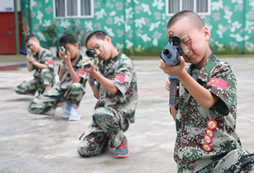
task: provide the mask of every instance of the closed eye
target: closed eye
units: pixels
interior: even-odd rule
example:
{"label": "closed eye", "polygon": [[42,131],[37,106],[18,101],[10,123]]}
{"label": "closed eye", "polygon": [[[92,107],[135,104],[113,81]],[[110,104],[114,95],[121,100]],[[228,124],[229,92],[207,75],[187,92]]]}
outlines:
{"label": "closed eye", "polygon": [[188,41],[184,41],[183,44],[187,45],[190,44],[191,40],[186,40]]}

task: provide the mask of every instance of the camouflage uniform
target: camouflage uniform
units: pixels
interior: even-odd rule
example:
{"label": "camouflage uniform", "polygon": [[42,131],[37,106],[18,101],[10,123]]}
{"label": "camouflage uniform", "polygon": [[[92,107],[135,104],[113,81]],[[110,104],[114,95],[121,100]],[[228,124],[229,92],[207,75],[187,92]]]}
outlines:
{"label": "camouflage uniform", "polygon": [[[178,172],[198,172],[202,173],[213,172],[215,173],[230,172],[234,173],[239,172],[246,172],[254,167],[254,155],[249,153],[242,148],[240,140],[235,130],[236,122],[236,106],[237,102],[236,91],[236,78],[229,64],[226,63],[219,60],[212,54],[201,69],[198,69],[192,64],[187,71],[197,82],[213,94],[220,98],[210,109],[204,109],[187,91],[181,83],[180,86],[180,98],[178,103],[176,106],[177,111],[176,120],[176,125],[177,135],[174,154],[174,158],[177,163],[178,168]],[[217,123],[217,128],[213,129],[214,134],[210,145],[212,149],[211,151],[205,151],[202,146],[205,142],[204,137],[206,134],[208,120],[215,120]]]}
{"label": "camouflage uniform", "polygon": [[88,157],[97,155],[105,151],[108,147],[109,143],[114,146],[119,146],[121,142],[124,137],[124,132],[129,128],[129,122],[134,123],[135,110],[138,102],[137,97],[137,82],[136,75],[132,61],[124,54],[118,53],[118,55],[112,59],[104,62],[99,68],[100,68],[101,75],[111,80],[118,89],[118,91],[116,94],[112,94],[99,84],[98,86],[99,92],[99,98],[94,110],[92,123],[85,132],[80,138],[80,143],[78,148],[78,152],[81,156]]}
{"label": "camouflage uniform", "polygon": [[16,87],[15,91],[17,92],[15,93],[21,94],[34,95],[37,90],[45,87],[45,85],[53,86],[55,82],[54,70],[53,59],[51,52],[49,50],[42,48],[41,48],[39,56],[38,54],[33,56],[35,60],[36,61],[42,64],[44,64],[48,66],[48,68],[41,69],[34,65],[32,65],[32,66],[35,71],[33,75],[34,77],[34,79],[26,81],[24,81]]}
{"label": "camouflage uniform", "polygon": [[83,96],[85,93],[85,88],[84,90],[87,80],[87,73],[84,72],[86,71],[82,71],[76,66],[78,62],[85,59],[90,60],[88,57],[84,56],[82,52],[80,52],[80,56],[75,60],[71,63],[77,75],[81,77],[80,83],[73,83],[69,71],[66,69],[64,69],[64,73],[60,82],[57,83],[55,87],[50,90],[46,93],[36,98],[29,104],[28,109],[29,113],[39,114],[54,115],[55,113],[55,109],[57,108],[57,104],[60,102],[66,101],[70,103],[74,104],[78,107],[81,101]]}

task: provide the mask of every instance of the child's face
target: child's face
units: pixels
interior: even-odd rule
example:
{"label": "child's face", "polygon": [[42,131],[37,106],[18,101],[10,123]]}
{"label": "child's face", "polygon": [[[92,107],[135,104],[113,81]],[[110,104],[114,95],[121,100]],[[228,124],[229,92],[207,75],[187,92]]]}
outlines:
{"label": "child's face", "polygon": [[69,52],[71,60],[72,59],[77,58],[79,54],[78,44],[77,43],[73,45],[74,44],[67,43],[66,45],[65,43],[66,51],[67,52]]}
{"label": "child's face", "polygon": [[38,52],[40,49],[40,45],[39,40],[31,39],[26,43],[26,47],[31,47],[29,48],[33,51],[31,52],[40,53]]}
{"label": "child's face", "polygon": [[176,36],[177,36],[181,39],[182,55],[186,62],[193,64],[197,67],[202,67],[206,60],[210,55],[211,53],[208,42],[210,35],[209,31],[207,27],[203,27],[202,29],[198,29],[198,28],[193,26],[188,20],[189,19],[185,17],[176,22],[176,23],[166,30],[166,36],[167,40],[169,37],[169,31],[173,31],[175,37]]}
{"label": "child's face", "polygon": [[104,40],[96,38],[96,36],[93,36],[88,40],[87,45],[87,49],[93,48],[96,52],[97,56],[100,60],[106,61],[114,57],[111,56],[112,48],[112,44],[111,40],[109,36],[105,36],[105,38]]}

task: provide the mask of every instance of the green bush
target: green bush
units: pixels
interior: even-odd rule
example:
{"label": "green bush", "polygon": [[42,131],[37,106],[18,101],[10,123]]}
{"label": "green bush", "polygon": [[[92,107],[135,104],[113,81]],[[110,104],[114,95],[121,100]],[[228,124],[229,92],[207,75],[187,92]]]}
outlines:
{"label": "green bush", "polygon": [[56,44],[57,37],[58,31],[57,25],[54,23],[46,27],[42,26],[41,25],[40,29],[44,36],[50,44],[50,46],[55,46]]}

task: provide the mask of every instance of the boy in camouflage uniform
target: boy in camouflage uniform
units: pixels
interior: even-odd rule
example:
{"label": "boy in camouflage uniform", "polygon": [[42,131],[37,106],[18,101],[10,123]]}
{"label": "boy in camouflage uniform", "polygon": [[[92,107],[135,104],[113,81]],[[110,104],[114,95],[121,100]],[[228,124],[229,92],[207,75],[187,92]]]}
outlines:
{"label": "boy in camouflage uniform", "polygon": [[34,75],[33,73],[34,78],[32,80],[24,81],[20,84],[17,86],[15,90],[17,94],[22,94],[33,95],[38,91],[49,91],[53,86],[55,82],[54,77],[54,69],[52,53],[48,50],[40,46],[40,42],[39,41],[35,36],[31,34],[32,35],[27,35],[25,38],[25,43],[27,47],[27,68],[29,72],[34,71]]}
{"label": "boy in camouflage uniform", "polygon": [[[133,63],[126,55],[120,53],[114,46],[110,37],[104,31],[96,31],[87,36],[86,45],[88,49],[93,48],[95,51],[98,57],[102,62],[99,68],[100,72],[96,71],[92,63],[90,67],[84,70],[89,73],[90,77],[90,84],[94,92],[95,97],[98,99],[93,115],[93,121],[92,123],[80,138],[80,143],[78,148],[78,152],[81,156],[86,157],[94,156],[103,153],[109,146],[117,148],[114,153],[114,157],[128,157],[129,153],[127,145],[127,139],[124,133],[128,128],[130,122],[134,124],[134,117],[137,104],[137,81]],[[94,85],[91,81],[93,77],[98,83],[98,85]]]}
{"label": "boy in camouflage uniform", "polygon": [[29,112],[36,114],[40,114],[53,115],[55,114],[55,110],[58,106],[62,106],[64,112],[62,116],[63,118],[67,118],[70,120],[80,120],[81,116],[78,108],[85,92],[84,88],[87,81],[87,75],[84,70],[80,70],[77,66],[80,61],[89,61],[90,59],[86,56],[84,56],[82,52],[78,49],[78,44],[76,40],[73,35],[69,34],[64,34],[59,40],[59,47],[65,47],[63,54],[59,52],[59,55],[63,60],[60,65],[59,70],[59,76],[60,82],[56,84],[57,85],[46,93],[39,97],[38,97],[31,102],[28,107]]}
{"label": "boy in camouflage uniform", "polygon": [[[234,173],[241,172],[253,172],[254,164],[254,155],[243,149],[239,138],[235,130],[236,122],[236,106],[237,102],[236,93],[236,78],[229,64],[221,61],[211,52],[208,41],[210,36],[210,32],[201,19],[197,14],[190,11],[182,11],[174,15],[168,22],[166,32],[166,37],[169,38],[169,31],[173,31],[175,36],[179,36],[182,41],[182,55],[180,64],[176,66],[167,66],[162,60],[159,67],[166,73],[176,75],[180,81],[179,92],[180,97],[176,106],[170,106],[171,113],[176,122],[177,135],[174,153],[174,158],[178,167],[178,172],[198,172],[206,173],[215,172],[213,173],[230,172]],[[185,62],[191,63],[190,67],[185,70]],[[168,80],[166,88],[170,89]]]}

